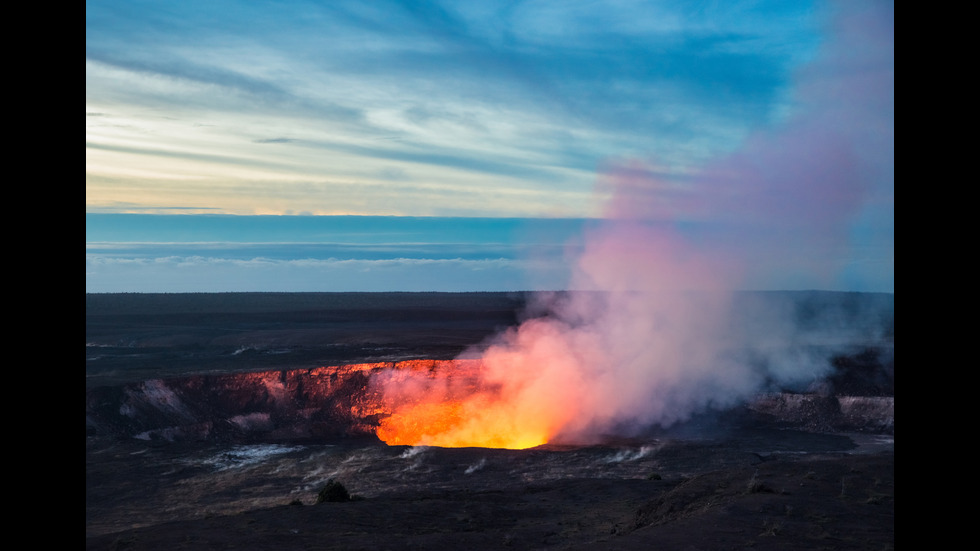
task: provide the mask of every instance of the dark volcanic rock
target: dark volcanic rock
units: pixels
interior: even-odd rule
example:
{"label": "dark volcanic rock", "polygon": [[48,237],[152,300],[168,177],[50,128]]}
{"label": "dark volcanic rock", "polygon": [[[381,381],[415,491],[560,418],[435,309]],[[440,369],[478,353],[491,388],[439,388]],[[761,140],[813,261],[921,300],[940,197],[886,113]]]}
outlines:
{"label": "dark volcanic rock", "polygon": [[831,361],[835,371],[828,379],[833,388],[833,392],[838,395],[859,396],[894,396],[894,348],[878,347],[867,347],[856,354],[835,356]]}
{"label": "dark volcanic rock", "polygon": [[894,397],[839,396],[818,394],[775,393],[758,396],[748,407],[752,410],[769,417],[777,424],[819,432],[867,432],[885,434],[894,434]]}
{"label": "dark volcanic rock", "polygon": [[331,478],[318,494],[315,504],[326,503],[346,502],[351,501],[351,496],[343,484]]}

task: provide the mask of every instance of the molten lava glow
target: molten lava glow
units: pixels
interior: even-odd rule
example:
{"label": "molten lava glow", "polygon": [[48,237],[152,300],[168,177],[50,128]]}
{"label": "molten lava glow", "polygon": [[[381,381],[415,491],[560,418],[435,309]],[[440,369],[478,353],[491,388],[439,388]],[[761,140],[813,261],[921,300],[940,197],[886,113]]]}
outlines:
{"label": "molten lava glow", "polygon": [[437,401],[406,404],[396,409],[392,414],[381,421],[377,434],[380,439],[390,445],[428,445],[446,447],[477,447],[523,449],[547,443],[549,435],[539,426],[523,422],[507,407],[503,400],[492,400],[481,394],[463,400]]}
{"label": "molten lava glow", "polygon": [[401,365],[374,375],[373,382],[379,392],[382,415],[376,434],[380,439],[390,445],[423,445],[447,447],[476,447],[524,449],[547,443],[557,426],[554,419],[522,400],[521,393],[506,392],[505,385],[491,383],[481,362],[473,360],[454,360],[415,366]]}

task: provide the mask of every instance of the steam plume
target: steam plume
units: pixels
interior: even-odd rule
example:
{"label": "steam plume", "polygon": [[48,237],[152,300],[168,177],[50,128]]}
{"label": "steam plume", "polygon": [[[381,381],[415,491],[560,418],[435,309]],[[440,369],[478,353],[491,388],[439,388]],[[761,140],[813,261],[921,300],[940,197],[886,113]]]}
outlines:
{"label": "steam plume", "polygon": [[794,329],[783,311],[757,304],[750,316],[734,298],[749,274],[773,268],[788,257],[805,257],[800,270],[814,280],[832,284],[842,265],[834,259],[847,251],[854,221],[872,201],[890,198],[893,88],[892,9],[889,4],[846,4],[835,19],[838,41],[828,44],[823,56],[799,75],[796,110],[780,127],[750,136],[742,149],[682,179],[666,178],[653,162],[637,160],[614,161],[600,178],[597,192],[608,198],[602,220],[586,230],[583,252],[576,260],[571,286],[579,292],[543,296],[530,308],[528,321],[504,333],[478,353],[481,371],[466,393],[454,382],[429,379],[402,380],[386,389],[394,404],[413,403],[415,420],[433,410],[418,407],[433,397],[452,404],[448,423],[445,409],[438,409],[439,426],[417,427],[420,444],[525,447],[550,441],[587,441],[599,435],[678,422],[706,409],[727,407],[753,396],[768,384],[792,384],[822,376],[831,368],[827,357],[811,357],[799,349],[771,347],[771,340],[790,342]]}

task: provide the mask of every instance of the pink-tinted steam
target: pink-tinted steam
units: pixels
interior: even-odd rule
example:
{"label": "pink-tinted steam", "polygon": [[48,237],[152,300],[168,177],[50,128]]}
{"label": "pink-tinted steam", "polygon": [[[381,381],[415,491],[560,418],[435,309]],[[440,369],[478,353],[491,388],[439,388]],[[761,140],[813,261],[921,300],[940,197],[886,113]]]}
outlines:
{"label": "pink-tinted steam", "polygon": [[767,381],[796,382],[831,369],[826,359],[790,354],[749,364],[739,351],[762,350],[757,339],[788,336],[794,331],[783,312],[759,310],[748,328],[736,323],[732,291],[743,287],[748,275],[792,259],[812,282],[832,281],[840,267],[831,261],[848,244],[849,225],[875,191],[890,186],[891,91],[889,13],[888,5],[841,3],[837,21],[839,42],[827,44],[823,57],[800,73],[796,110],[780,127],[762,130],[749,137],[738,151],[676,179],[647,159],[613,161],[597,181],[597,195],[605,197],[604,218],[584,232],[582,253],[576,258],[570,287],[583,292],[549,296],[547,303],[535,305],[535,317],[503,333],[478,352],[483,363],[482,380],[499,391],[501,403],[515,425],[544,423],[552,441],[589,441],[610,431],[676,423],[707,409],[728,407],[757,393]]}
{"label": "pink-tinted steam", "polygon": [[576,261],[571,287],[598,293],[576,293],[553,302],[545,315],[503,335],[484,354],[499,380],[512,379],[534,400],[532,389],[541,390],[546,401],[575,405],[575,413],[556,435],[558,439],[586,440],[614,427],[671,424],[707,408],[727,406],[756,394],[767,380],[800,381],[831,368],[825,358],[809,358],[795,353],[751,365],[736,352],[756,348],[760,337],[787,336],[794,332],[784,312],[759,310],[750,331],[733,322],[732,291],[744,287],[747,275],[760,266],[780,268],[780,261],[794,262],[815,284],[832,283],[841,266],[832,260],[846,253],[851,223],[879,187],[889,188],[893,118],[892,7],[882,3],[841,3],[833,21],[836,40],[826,44],[820,58],[798,74],[795,111],[779,127],[764,129],[750,136],[739,150],[676,179],[648,159],[613,161],[598,181],[597,195],[607,198],[602,220],[583,235],[584,250]]}

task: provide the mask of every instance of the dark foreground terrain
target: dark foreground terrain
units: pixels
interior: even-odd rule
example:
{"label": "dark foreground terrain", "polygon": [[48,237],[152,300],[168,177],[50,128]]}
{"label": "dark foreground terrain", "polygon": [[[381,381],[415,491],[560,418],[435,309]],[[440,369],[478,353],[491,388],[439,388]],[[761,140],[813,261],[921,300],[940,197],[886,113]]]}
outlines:
{"label": "dark foreground terrain", "polygon": [[517,322],[526,297],[519,293],[233,293],[123,294],[90,294],[86,296],[86,387],[189,374],[308,368],[354,363],[422,358],[451,359],[472,345]]}
{"label": "dark foreground terrain", "polygon": [[[190,404],[191,389],[230,383],[235,373],[256,374],[300,370],[362,362],[394,362],[415,358],[448,359],[520,318],[522,295],[482,294],[362,294],[87,295],[86,549],[114,549],[891,549],[895,548],[893,382],[893,308],[888,296],[792,296],[808,309],[825,301],[870,301],[881,313],[885,340],[853,342],[852,352],[834,357],[834,374],[812,393],[774,393],[728,411],[705,414],[680,425],[592,445],[544,446],[528,450],[387,446],[370,434],[312,431],[285,413],[265,395],[255,399],[251,386],[238,385],[243,411],[220,410],[209,398]],[[352,500],[317,503],[317,494],[331,479],[344,485]],[[172,430],[179,423],[199,428],[208,414],[207,431]]]}

